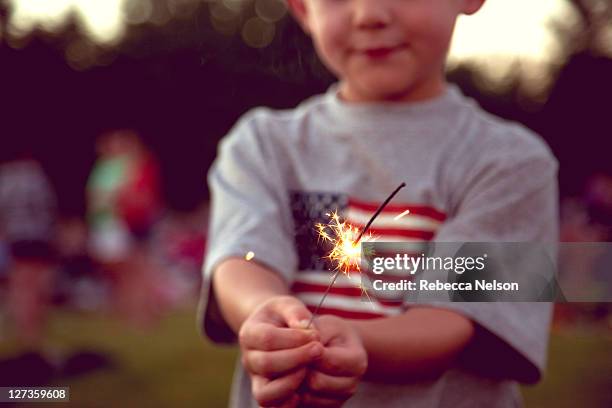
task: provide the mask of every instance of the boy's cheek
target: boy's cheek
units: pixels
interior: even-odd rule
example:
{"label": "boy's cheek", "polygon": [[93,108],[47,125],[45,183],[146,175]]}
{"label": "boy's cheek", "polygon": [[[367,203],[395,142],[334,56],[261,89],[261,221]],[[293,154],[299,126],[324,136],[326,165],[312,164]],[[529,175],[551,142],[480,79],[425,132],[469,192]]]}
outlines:
{"label": "boy's cheek", "polygon": [[405,20],[404,26],[405,30],[404,34],[407,41],[418,46],[420,44],[429,48],[440,49],[446,49],[451,40],[455,25],[456,15],[447,10],[438,12],[436,8],[427,8],[419,13],[411,16]]}

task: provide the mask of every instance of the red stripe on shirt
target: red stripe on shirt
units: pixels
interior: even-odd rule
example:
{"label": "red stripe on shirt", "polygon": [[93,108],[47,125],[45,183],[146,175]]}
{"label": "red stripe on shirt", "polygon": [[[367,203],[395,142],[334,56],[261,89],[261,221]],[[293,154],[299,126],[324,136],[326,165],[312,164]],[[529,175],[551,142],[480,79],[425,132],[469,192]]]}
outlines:
{"label": "red stripe on shirt", "polygon": [[[323,306],[317,311],[318,315],[333,315],[344,318],[353,319],[364,320],[387,317],[384,314],[373,312],[351,311]],[[315,312],[316,306],[307,305],[307,308],[313,313]]]}
{"label": "red stripe on shirt", "polygon": [[[372,236],[382,238],[386,236],[391,237],[395,236],[409,238],[414,238],[422,240],[427,241],[431,240],[434,236],[436,232],[430,231],[425,231],[412,229],[388,228],[381,228],[371,227],[368,231]],[[353,223],[349,218],[348,222],[355,227],[361,230],[366,226],[358,223]]]}
{"label": "red stripe on shirt", "polygon": [[[311,283],[298,282],[294,282],[291,288],[292,292],[297,293],[324,293],[327,289],[328,285],[323,285]],[[357,287],[340,287],[334,286],[330,289],[329,293],[351,297],[361,297],[362,293],[361,289]]]}
{"label": "red stripe on shirt", "polygon": [[[368,299],[375,301],[383,306],[390,307],[398,307],[403,305],[403,299],[382,299],[370,290],[366,296],[361,289],[356,287],[335,287],[335,286],[329,289],[329,294],[338,295],[354,299]],[[292,287],[292,292],[296,294],[303,293],[315,293],[323,295],[327,290],[327,285],[322,285],[310,283],[295,282]]]}
{"label": "red stripe on shirt", "polygon": [[[408,210],[409,210],[411,214],[428,217],[441,222],[445,221],[447,217],[445,213],[432,207],[420,205],[389,203],[383,210],[384,213],[393,214],[400,214]],[[371,212],[373,215],[381,203],[377,203],[360,201],[350,198],[348,205],[364,211]]]}

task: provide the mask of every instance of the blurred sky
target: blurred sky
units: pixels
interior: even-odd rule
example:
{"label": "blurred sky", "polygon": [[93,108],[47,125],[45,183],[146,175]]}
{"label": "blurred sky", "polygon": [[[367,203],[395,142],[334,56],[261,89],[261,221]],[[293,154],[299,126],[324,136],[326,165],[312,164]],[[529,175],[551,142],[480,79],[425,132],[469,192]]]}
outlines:
{"label": "blurred sky", "polygon": [[483,73],[495,80],[510,77],[511,70],[516,69],[515,63],[519,62],[525,78],[535,94],[549,85],[550,75],[548,75],[550,65],[560,61],[565,57],[563,44],[553,28],[553,24],[570,27],[578,22],[572,7],[564,0],[488,0],[481,11],[472,16],[460,16],[451,48],[450,65],[466,60],[476,60],[483,69]]}
{"label": "blurred sky", "polygon": [[502,57],[517,56],[537,61],[544,61],[555,57],[559,51],[559,45],[551,27],[551,21],[566,21],[573,16],[571,6],[564,0],[488,0],[481,11],[472,16],[462,16],[458,23],[451,54],[455,58],[468,58],[476,56],[489,56],[493,55]]}

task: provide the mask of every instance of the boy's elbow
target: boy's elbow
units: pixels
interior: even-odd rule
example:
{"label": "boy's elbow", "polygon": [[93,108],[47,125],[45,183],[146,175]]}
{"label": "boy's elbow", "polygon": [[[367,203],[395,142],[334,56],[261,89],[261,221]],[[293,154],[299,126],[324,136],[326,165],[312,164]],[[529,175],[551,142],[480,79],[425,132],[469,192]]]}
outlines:
{"label": "boy's elbow", "polygon": [[474,322],[470,319],[460,314],[450,312],[453,314],[447,317],[445,322],[447,325],[449,332],[447,336],[448,342],[446,349],[450,361],[453,361],[471,342],[475,335],[476,328]]}

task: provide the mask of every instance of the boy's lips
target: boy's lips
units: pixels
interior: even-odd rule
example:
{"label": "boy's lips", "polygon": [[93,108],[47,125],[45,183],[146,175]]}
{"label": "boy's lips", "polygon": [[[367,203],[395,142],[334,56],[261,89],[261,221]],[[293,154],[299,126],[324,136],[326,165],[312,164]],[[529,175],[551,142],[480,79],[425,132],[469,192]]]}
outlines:
{"label": "boy's lips", "polygon": [[398,51],[406,47],[403,45],[396,45],[398,46],[384,47],[375,47],[367,48],[357,51],[360,53],[367,56],[367,57],[375,59],[386,58]]}

